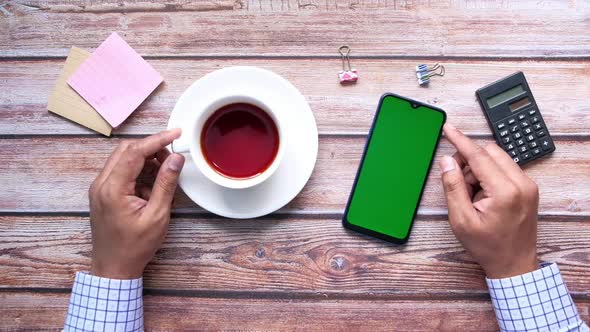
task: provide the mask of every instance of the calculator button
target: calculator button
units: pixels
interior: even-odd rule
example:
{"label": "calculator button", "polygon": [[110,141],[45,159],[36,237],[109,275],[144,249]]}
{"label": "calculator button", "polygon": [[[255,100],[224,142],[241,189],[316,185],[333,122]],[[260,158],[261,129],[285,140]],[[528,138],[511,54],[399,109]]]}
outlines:
{"label": "calculator button", "polygon": [[533,125],[533,127],[535,130],[539,130],[543,128],[542,124],[541,123],[537,123]]}
{"label": "calculator button", "polygon": [[530,124],[526,121],[522,121],[520,124],[521,127],[524,128],[528,127],[529,125]]}
{"label": "calculator button", "polygon": [[536,116],[530,118],[532,119],[530,120],[532,124],[534,124],[538,122],[539,122],[539,118]]}
{"label": "calculator button", "polygon": [[552,145],[549,139],[547,138],[546,138],[540,141],[541,148],[542,146],[543,151],[547,151],[551,149]]}
{"label": "calculator button", "polygon": [[546,134],[544,130],[540,130],[536,132],[537,137],[542,137],[546,135],[544,134]]}
{"label": "calculator button", "polygon": [[535,139],[533,135],[528,135],[526,139],[528,140],[526,141],[530,141],[529,142],[534,140]]}
{"label": "calculator button", "polygon": [[525,114],[520,114],[519,116],[518,114],[518,119],[521,120],[525,119]]}
{"label": "calculator button", "polygon": [[506,124],[503,122],[497,125],[498,130],[499,129],[501,129],[505,128]]}
{"label": "calculator button", "polygon": [[526,152],[528,153],[523,153],[521,156],[523,160],[526,160],[531,158],[531,156],[530,152]]}
{"label": "calculator button", "polygon": [[527,150],[526,146],[522,146],[518,149],[520,153],[523,153],[527,151]]}
{"label": "calculator button", "polygon": [[505,145],[505,150],[508,151],[514,149],[514,144],[511,143],[509,144],[506,146]]}
{"label": "calculator button", "polygon": [[508,130],[504,130],[500,132],[500,136],[503,137],[507,136],[508,134]]}
{"label": "calculator button", "polygon": [[530,116],[531,115],[533,115],[537,112],[535,111],[537,110],[533,109],[528,112]]}
{"label": "calculator button", "polygon": [[513,118],[512,118],[508,120],[508,125],[511,125],[515,123],[517,121]]}
{"label": "calculator button", "polygon": [[511,157],[517,157],[518,155],[516,151],[517,150],[512,150],[508,152]]}
{"label": "calculator button", "polygon": [[536,148],[532,150],[533,155],[537,155],[541,153],[541,152],[540,148]]}
{"label": "calculator button", "polygon": [[518,141],[517,139],[517,146],[520,146],[524,144],[524,140],[523,139],[519,139]]}
{"label": "calculator button", "polygon": [[510,142],[510,138],[509,136],[507,137],[502,138],[503,145],[504,144],[506,144]]}
{"label": "calculator button", "polygon": [[522,137],[521,133],[519,132],[517,132],[517,133],[513,135],[514,139],[518,139]]}
{"label": "calculator button", "polygon": [[517,163],[521,161],[520,160],[518,157],[514,157],[516,158],[513,158],[513,161]]}
{"label": "calculator button", "polygon": [[529,142],[529,147],[531,148],[535,148],[539,145],[536,144],[538,143],[534,141],[530,143]]}
{"label": "calculator button", "polygon": [[525,128],[527,129],[523,129],[525,130],[523,131],[525,135],[527,135],[531,133],[532,133],[532,129],[530,128]]}
{"label": "calculator button", "polygon": [[518,125],[515,125],[511,127],[510,130],[510,131],[514,133],[515,132],[519,130],[519,129]]}

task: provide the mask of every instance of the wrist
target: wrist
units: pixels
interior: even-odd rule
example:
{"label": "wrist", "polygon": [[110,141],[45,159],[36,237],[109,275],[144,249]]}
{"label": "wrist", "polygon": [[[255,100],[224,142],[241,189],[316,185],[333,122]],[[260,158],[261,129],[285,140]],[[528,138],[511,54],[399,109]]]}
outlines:
{"label": "wrist", "polygon": [[107,264],[101,264],[93,261],[89,273],[94,276],[112,279],[118,279],[123,280],[136,279],[141,278],[143,273],[143,269],[139,270],[126,268],[121,268],[115,265]]}
{"label": "wrist", "polygon": [[507,265],[490,267],[491,268],[484,268],[486,275],[487,279],[499,279],[508,278],[528,273],[536,270],[540,268],[538,260],[535,255],[534,259],[529,259],[511,264]]}

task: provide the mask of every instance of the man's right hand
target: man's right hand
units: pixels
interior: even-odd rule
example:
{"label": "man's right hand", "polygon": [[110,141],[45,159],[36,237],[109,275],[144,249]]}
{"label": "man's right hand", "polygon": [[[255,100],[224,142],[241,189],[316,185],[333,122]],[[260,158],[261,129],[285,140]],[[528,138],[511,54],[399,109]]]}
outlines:
{"label": "man's right hand", "polygon": [[443,129],[446,137],[459,151],[452,157],[444,156],[440,163],[443,184],[447,200],[449,220],[453,232],[469,254],[480,264],[489,278],[505,278],[530,272],[539,268],[536,253],[538,203],[539,195],[537,186],[501,148],[494,144],[488,145],[484,148],[480,147],[453,126],[446,124]]}

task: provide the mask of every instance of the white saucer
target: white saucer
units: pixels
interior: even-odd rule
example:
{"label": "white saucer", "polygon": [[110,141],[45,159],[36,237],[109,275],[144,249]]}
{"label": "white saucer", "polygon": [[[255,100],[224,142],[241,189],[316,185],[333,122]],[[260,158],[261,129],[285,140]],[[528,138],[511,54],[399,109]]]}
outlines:
{"label": "white saucer", "polygon": [[172,111],[167,128],[181,128],[195,116],[195,112],[204,109],[199,105],[205,105],[229,92],[238,93],[242,92],[258,96],[262,99],[272,99],[272,104],[283,105],[277,111],[281,112],[281,123],[286,124],[284,157],[275,173],[266,181],[254,187],[243,189],[230,189],[217,185],[201,174],[189,154],[185,155],[186,161],[179,179],[179,184],[185,193],[196,203],[203,208],[218,215],[231,218],[255,218],[274,212],[288,203],[301,191],[311,175],[316,161],[318,149],[318,133],[316,123],[312,112],[304,97],[290,82],[273,72],[255,67],[238,66],[226,68],[209,73],[193,83],[182,95]]}

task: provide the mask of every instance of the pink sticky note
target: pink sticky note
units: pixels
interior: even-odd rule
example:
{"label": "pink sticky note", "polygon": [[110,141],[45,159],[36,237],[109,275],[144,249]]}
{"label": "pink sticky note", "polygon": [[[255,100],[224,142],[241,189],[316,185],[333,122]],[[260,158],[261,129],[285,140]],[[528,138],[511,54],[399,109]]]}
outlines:
{"label": "pink sticky note", "polygon": [[112,33],[77,70],[66,82],[79,94],[113,127],[119,126],[153,91],[163,80],[160,74],[149,64],[116,33]]}

